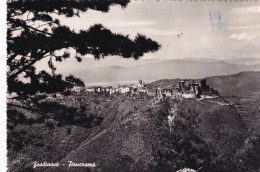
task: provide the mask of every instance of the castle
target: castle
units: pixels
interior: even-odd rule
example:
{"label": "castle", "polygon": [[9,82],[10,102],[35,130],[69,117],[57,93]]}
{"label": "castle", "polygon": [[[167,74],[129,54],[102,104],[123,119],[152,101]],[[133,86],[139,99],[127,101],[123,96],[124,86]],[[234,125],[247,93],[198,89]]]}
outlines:
{"label": "castle", "polygon": [[207,79],[204,79],[200,80],[182,80],[180,81],[174,86],[161,87],[156,89],[156,95],[158,100],[162,100],[168,97],[172,99],[183,98],[198,98],[196,99],[203,98],[216,98],[218,93],[216,92],[218,91],[214,90],[212,86],[207,85],[206,80]]}

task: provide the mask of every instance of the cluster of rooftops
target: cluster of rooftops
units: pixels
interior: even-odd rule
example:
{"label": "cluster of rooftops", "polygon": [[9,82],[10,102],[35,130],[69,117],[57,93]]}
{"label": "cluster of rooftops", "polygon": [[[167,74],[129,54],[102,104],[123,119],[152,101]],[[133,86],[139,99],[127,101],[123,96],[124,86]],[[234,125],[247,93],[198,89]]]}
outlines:
{"label": "cluster of rooftops", "polygon": [[73,92],[84,92],[88,94],[93,93],[99,93],[120,94],[126,94],[130,95],[139,94],[143,94],[156,97],[158,100],[162,100],[166,98],[167,97],[174,99],[179,98],[216,98],[218,95],[217,91],[213,89],[213,87],[209,85],[207,85],[206,80],[207,79],[197,80],[183,80],[179,81],[176,85],[172,86],[170,85],[159,87],[152,88],[148,88],[144,81],[140,79],[138,83],[138,84],[125,85],[123,86],[118,85],[113,87],[114,86],[101,86],[79,87],[74,87],[70,90]]}
{"label": "cluster of rooftops", "polygon": [[135,84],[127,85],[119,86],[121,85],[111,86],[92,86],[84,88],[80,87],[73,87],[71,91],[76,92],[94,93],[101,93],[118,94],[148,94],[148,90],[143,80],[140,79],[139,83],[137,85]]}

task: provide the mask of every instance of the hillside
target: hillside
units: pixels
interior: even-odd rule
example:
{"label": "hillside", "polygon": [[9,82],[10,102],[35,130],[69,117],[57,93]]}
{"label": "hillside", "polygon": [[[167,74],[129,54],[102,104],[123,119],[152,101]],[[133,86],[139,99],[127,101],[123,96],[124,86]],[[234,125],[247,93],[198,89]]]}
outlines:
{"label": "hillside", "polygon": [[155,81],[151,83],[152,86],[157,87],[161,87],[169,85],[171,86],[175,86],[181,79],[160,79],[162,80]]}
{"label": "hillside", "polygon": [[[249,165],[247,157],[237,151],[245,152],[250,156],[255,156],[254,151],[254,143],[239,115],[233,107],[223,106],[205,101],[200,102],[190,99],[180,102],[168,101],[157,104],[152,104],[153,98],[145,96],[136,98],[120,95],[115,95],[108,97],[100,95],[91,95],[87,96],[72,96],[42,100],[39,106],[45,117],[18,107],[10,106],[8,115],[9,123],[8,142],[9,150],[8,155],[9,171],[32,170],[32,161],[44,162],[47,158],[49,162],[58,162],[66,165],[55,168],[37,168],[37,171],[89,171],[89,168],[67,167],[68,161],[96,163],[96,167],[90,171],[159,171],[175,171],[187,167],[204,171],[237,171],[243,171],[246,167],[255,168],[255,162]],[[178,103],[178,110],[173,122],[168,122],[169,109],[174,103]],[[237,159],[242,159],[245,163],[243,167],[238,166]],[[247,149],[250,144],[253,148]]]}
{"label": "hillside", "polygon": [[235,75],[218,76],[210,77],[206,78],[208,83],[211,85],[220,92],[222,96],[241,96],[241,97],[245,96],[249,96],[260,95],[260,79],[259,81],[260,76],[260,72],[240,72],[242,73],[234,74]]}
{"label": "hillside", "polygon": [[208,83],[218,90],[223,97],[229,102],[233,102],[241,116],[243,120],[248,126],[250,131],[260,136],[260,82],[259,77],[260,79],[260,72],[243,72],[238,74],[223,76],[219,76],[211,77],[207,78]]}

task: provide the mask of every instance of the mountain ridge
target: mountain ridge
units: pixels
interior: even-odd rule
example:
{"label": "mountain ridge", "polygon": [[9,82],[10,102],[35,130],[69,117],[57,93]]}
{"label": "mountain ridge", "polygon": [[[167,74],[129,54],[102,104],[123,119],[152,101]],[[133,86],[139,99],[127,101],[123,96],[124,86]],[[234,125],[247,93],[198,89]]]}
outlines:
{"label": "mountain ridge", "polygon": [[154,81],[158,80],[162,78],[166,79],[179,78],[199,78],[215,76],[220,75],[226,75],[238,73],[244,71],[260,71],[260,65],[250,65],[230,64],[226,62],[216,61],[218,62],[208,62],[185,60],[181,60],[171,60],[164,62],[150,63],[133,66],[129,67],[109,66],[104,67],[87,69],[73,73],[76,76],[82,79],[85,83],[112,82],[132,81],[142,79],[148,81]]}

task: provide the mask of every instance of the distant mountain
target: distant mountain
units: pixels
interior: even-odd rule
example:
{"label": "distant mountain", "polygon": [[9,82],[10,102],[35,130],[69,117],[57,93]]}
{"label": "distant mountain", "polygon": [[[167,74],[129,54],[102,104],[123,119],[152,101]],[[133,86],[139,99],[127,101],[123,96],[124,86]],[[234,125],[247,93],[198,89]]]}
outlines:
{"label": "distant mountain", "polygon": [[226,59],[222,59],[206,58],[185,58],[180,60],[184,60],[199,61],[206,62],[223,62],[231,64],[246,65],[251,65],[251,66],[255,65],[259,65],[260,63],[260,58],[250,57],[245,57],[241,58],[236,58]]}
{"label": "distant mountain", "polygon": [[219,76],[209,77],[207,78],[207,82],[220,92],[222,96],[240,96],[238,97],[245,96],[249,96],[260,95],[260,72],[242,72],[240,73],[231,75],[223,76]]}
{"label": "distant mountain", "polygon": [[246,65],[259,65],[260,63],[260,58],[235,58],[237,59],[233,59],[225,60],[225,62],[233,64]]}
{"label": "distant mountain", "polygon": [[177,84],[181,79],[177,78],[178,79],[163,79],[152,82],[151,85],[154,87],[170,86],[173,86]]}
{"label": "distant mountain", "polygon": [[233,64],[222,61],[207,61],[189,60],[171,60],[158,62],[154,62],[143,64],[136,66],[125,67],[117,66],[111,66],[91,68],[77,71],[76,70],[73,74],[85,81],[86,84],[90,83],[109,82],[135,81],[139,80],[141,78],[146,81],[153,81],[161,79],[186,78],[201,78],[219,75],[226,75],[238,73],[244,71],[260,71],[260,64],[254,65],[237,64]]}

